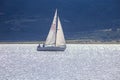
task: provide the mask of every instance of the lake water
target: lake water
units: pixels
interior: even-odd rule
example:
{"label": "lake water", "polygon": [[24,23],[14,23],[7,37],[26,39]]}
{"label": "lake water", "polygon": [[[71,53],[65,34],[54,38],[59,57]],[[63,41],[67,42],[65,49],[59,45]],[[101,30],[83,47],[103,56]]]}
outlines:
{"label": "lake water", "polygon": [[41,51],[37,51],[36,48],[38,44],[0,44],[0,80],[120,80],[120,45],[118,44],[67,44],[67,49],[63,52],[53,52],[45,51],[47,52]]}

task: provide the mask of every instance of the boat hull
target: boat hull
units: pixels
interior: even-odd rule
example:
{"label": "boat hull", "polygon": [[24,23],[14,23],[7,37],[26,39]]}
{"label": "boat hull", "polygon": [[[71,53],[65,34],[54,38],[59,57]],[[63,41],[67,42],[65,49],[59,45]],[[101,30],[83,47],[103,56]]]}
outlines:
{"label": "boat hull", "polygon": [[39,47],[38,45],[37,50],[38,51],[63,51],[67,48],[65,47]]}

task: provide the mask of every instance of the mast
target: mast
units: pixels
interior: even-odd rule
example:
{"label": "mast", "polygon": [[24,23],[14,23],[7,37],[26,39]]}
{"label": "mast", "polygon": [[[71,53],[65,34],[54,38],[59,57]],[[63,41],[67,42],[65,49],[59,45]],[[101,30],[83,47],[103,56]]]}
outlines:
{"label": "mast", "polygon": [[56,20],[56,29],[55,40],[55,47],[56,45],[57,38],[57,34],[58,24],[58,12],[56,8],[57,15]]}

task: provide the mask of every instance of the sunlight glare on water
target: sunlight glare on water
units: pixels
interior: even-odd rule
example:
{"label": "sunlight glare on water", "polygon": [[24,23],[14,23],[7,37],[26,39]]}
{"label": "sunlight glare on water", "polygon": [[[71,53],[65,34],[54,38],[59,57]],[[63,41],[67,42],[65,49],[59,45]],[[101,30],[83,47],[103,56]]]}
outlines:
{"label": "sunlight glare on water", "polygon": [[37,51],[36,49],[38,44],[0,44],[0,80],[119,80],[120,78],[120,45],[116,44],[67,44],[67,47],[65,51],[63,52],[56,51],[54,52],[45,51],[47,52],[41,51]]}

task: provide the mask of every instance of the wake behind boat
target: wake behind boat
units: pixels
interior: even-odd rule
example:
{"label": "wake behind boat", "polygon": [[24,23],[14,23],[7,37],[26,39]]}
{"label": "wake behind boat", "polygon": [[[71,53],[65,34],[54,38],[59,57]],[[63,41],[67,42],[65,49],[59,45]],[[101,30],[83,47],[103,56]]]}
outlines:
{"label": "wake behind boat", "polygon": [[37,50],[40,51],[64,51],[66,48],[66,44],[63,31],[61,23],[59,17],[57,13],[57,11],[56,9],[53,21],[48,35],[45,43],[41,46],[40,43],[37,47]]}

